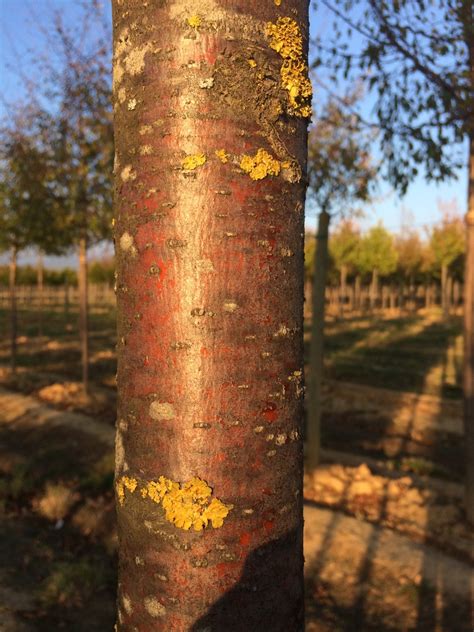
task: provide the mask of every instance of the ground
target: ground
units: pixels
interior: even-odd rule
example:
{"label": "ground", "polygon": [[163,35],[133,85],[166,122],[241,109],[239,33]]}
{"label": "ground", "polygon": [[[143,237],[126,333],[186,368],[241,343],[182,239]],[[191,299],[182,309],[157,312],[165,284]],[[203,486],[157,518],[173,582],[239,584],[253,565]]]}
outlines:
{"label": "ground", "polygon": [[[445,323],[434,316],[409,316],[402,318],[362,318],[329,323],[323,430],[323,465],[305,477],[305,542],[308,632],[369,631],[471,631],[469,599],[472,564],[472,536],[465,523],[462,505],[462,433],[460,395],[460,321],[455,318]],[[112,489],[113,467],[113,430],[115,399],[114,314],[110,309],[92,315],[91,356],[92,397],[85,398],[78,384],[80,372],[75,314],[50,314],[44,321],[44,336],[37,338],[35,313],[21,312],[18,376],[12,379],[7,369],[8,344],[0,346],[0,517],[0,629],[8,632],[65,630],[94,632],[113,631],[116,545]]]}

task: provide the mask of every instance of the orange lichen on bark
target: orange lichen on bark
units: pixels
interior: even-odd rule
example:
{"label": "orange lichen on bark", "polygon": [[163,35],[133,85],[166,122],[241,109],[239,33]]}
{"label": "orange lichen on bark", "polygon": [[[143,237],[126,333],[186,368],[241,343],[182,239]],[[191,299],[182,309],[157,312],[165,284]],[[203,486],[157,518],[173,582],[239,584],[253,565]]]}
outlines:
{"label": "orange lichen on bark", "polygon": [[126,476],[124,476],[116,483],[117,495],[120,504],[123,505],[125,498],[125,488],[132,493],[134,492],[138,484],[137,480],[135,478],[131,478]]}
{"label": "orange lichen on bark", "polygon": [[289,112],[299,117],[311,117],[312,86],[308,76],[308,68],[303,53],[303,38],[299,27],[296,21],[289,17],[281,17],[274,23],[266,23],[265,34],[270,40],[270,46],[284,59],[280,71],[282,87],[288,91],[289,105]]}
{"label": "orange lichen on bark", "polygon": [[257,152],[255,156],[245,155],[241,158],[240,164],[240,168],[249,175],[251,179],[256,180],[262,179],[269,175],[278,176],[281,170],[282,164],[274,158],[264,149],[260,148]]}
{"label": "orange lichen on bark", "polygon": [[224,164],[226,164],[227,163],[229,159],[229,154],[224,150],[226,149],[220,149],[215,151],[215,154],[220,161]]}
{"label": "orange lichen on bark", "polygon": [[[212,498],[212,489],[205,481],[197,477],[191,478],[188,482],[181,484],[162,476],[156,481],[150,481],[140,488],[140,494],[143,499],[148,498],[157,504],[161,504],[165,512],[166,519],[177,527],[188,531],[192,526],[195,531],[200,531],[211,523],[213,528],[222,527],[224,520],[232,508],[232,505],[227,505],[217,498]],[[123,476],[117,483],[117,493],[121,506],[125,499],[125,488],[132,493],[136,490],[138,484],[136,480]]]}
{"label": "orange lichen on bark", "polygon": [[194,154],[188,155],[182,160],[182,166],[184,170],[193,170],[200,166],[204,165],[206,161],[206,155],[203,153]]}
{"label": "orange lichen on bark", "polygon": [[198,15],[192,15],[194,16],[190,16],[187,20],[188,25],[192,27],[197,29],[201,24],[202,20],[200,16]]}

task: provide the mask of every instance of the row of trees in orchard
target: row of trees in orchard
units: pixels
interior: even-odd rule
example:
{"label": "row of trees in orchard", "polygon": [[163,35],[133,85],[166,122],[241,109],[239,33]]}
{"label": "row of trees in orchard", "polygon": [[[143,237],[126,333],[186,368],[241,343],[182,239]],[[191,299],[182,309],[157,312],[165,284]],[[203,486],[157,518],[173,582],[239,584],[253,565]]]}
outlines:
{"label": "row of trees in orchard", "polygon": [[[364,131],[375,135],[381,156],[380,173],[403,195],[417,175],[423,175],[427,181],[439,182],[455,178],[461,168],[467,172],[468,190],[465,234],[466,238],[464,300],[464,415],[466,442],[466,509],[469,520],[474,523],[474,26],[471,0],[439,0],[429,3],[424,0],[314,0],[315,20],[326,25],[312,41],[312,65],[317,83],[332,94],[355,132]],[[348,85],[360,85],[370,99],[369,113],[336,96]],[[330,216],[324,205],[319,203],[318,244],[326,243]],[[312,342],[311,364],[317,367],[322,361],[322,331],[321,342]],[[324,303],[319,296],[313,298],[313,312],[324,323]],[[316,464],[319,457],[316,428],[313,446],[309,451],[311,464]],[[317,407],[318,389],[310,388],[311,408]],[[358,200],[367,193],[362,189],[347,192]],[[356,175],[358,165],[350,162],[345,163]],[[324,247],[320,249],[320,259],[325,260]],[[309,171],[316,164],[310,156]],[[326,148],[331,149],[331,143],[326,142]]]}
{"label": "row of trees in orchard", "polygon": [[[465,237],[463,219],[455,213],[445,213],[439,222],[426,231],[407,229],[398,234],[393,234],[381,224],[362,232],[354,219],[342,219],[329,237],[328,246],[328,286],[339,286],[339,292],[342,300],[346,297],[348,281],[360,290],[361,284],[370,286],[370,307],[376,307],[381,283],[398,288],[407,288],[408,293],[413,293],[421,286],[425,289],[433,285],[440,289],[439,293],[443,310],[448,311],[450,290],[452,290],[452,281],[456,281],[460,286],[464,278]],[[307,235],[305,265],[307,296],[311,294],[310,288],[314,285],[315,270],[314,260],[317,247],[313,235]]]}
{"label": "row of trees in orchard", "polygon": [[87,252],[90,246],[110,236],[112,212],[113,124],[112,117],[110,69],[110,29],[99,2],[81,3],[81,17],[72,26],[66,25],[60,11],[51,16],[53,28],[43,32],[46,55],[37,55],[29,61],[34,71],[25,82],[24,102],[10,107],[0,130],[1,149],[0,164],[0,250],[10,254],[11,332],[11,367],[15,368],[17,323],[15,291],[18,253],[33,246],[39,251],[38,286],[43,284],[42,257],[46,254],[57,255],[75,251],[78,256],[78,281],[80,292],[80,327],[83,384],[86,391],[88,383]]}

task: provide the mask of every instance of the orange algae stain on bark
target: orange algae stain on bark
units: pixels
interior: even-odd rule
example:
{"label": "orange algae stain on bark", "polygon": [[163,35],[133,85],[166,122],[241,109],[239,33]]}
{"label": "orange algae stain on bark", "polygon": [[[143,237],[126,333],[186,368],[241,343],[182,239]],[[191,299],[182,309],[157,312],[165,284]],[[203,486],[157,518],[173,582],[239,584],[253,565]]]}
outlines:
{"label": "orange algae stain on bark", "polygon": [[[156,481],[149,481],[140,488],[140,494],[143,499],[148,499],[163,507],[166,519],[177,527],[188,531],[192,526],[195,531],[199,531],[211,524],[213,528],[221,528],[233,505],[225,504],[218,498],[212,498],[212,488],[203,480],[195,476],[183,485],[162,476]],[[138,483],[136,479],[132,479],[124,476],[117,483],[117,493],[121,506],[125,500],[125,488],[132,493],[137,489]]]}
{"label": "orange algae stain on bark", "polygon": [[243,533],[240,537],[240,544],[243,546],[247,546],[250,544],[251,540],[251,534],[247,532],[245,533]]}
{"label": "orange algae stain on bark", "polygon": [[289,17],[281,17],[274,23],[267,23],[265,33],[270,41],[270,47],[276,51],[283,59],[283,63],[280,69],[280,74],[282,87],[288,92],[289,108],[289,113],[301,117],[311,117],[312,86],[308,76],[308,68],[303,53],[303,38],[299,26],[295,20]]}

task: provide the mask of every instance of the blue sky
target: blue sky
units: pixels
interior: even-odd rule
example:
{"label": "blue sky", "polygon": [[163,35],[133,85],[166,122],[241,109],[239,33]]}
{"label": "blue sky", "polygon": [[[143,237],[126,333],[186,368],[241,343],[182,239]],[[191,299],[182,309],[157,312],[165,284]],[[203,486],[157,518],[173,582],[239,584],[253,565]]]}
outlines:
{"label": "blue sky", "polygon": [[[26,63],[28,51],[35,51],[39,56],[44,50],[44,41],[41,31],[42,27],[48,28],[48,21],[51,10],[60,8],[64,11],[67,23],[72,24],[78,11],[76,0],[0,0],[0,91],[10,103],[22,94],[21,82],[18,77],[18,71],[28,74]],[[464,213],[466,205],[467,181],[465,172],[460,172],[458,180],[436,185],[432,183],[426,183],[421,176],[412,184],[406,196],[402,199],[392,192],[389,187],[381,183],[380,190],[375,201],[364,208],[365,217],[359,222],[364,229],[380,221],[388,228],[396,232],[400,230],[402,222],[411,219],[415,227],[422,229],[434,225],[439,219],[438,201],[454,200],[460,212]],[[319,20],[312,20],[311,27],[312,34],[329,26],[329,22],[324,15],[318,14]],[[74,258],[70,257],[65,259],[48,258],[49,265],[74,265]],[[308,209],[307,226],[314,226],[315,212]],[[324,92],[316,90],[315,99],[325,98]],[[109,11],[110,0],[103,0],[104,6]],[[0,102],[0,110],[5,113],[4,105]]]}

